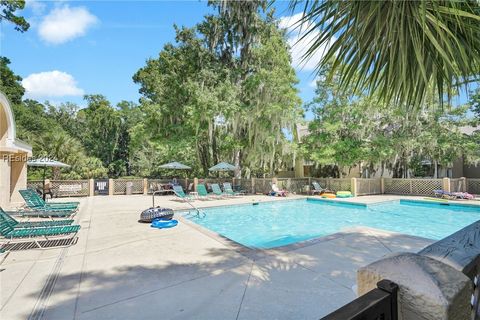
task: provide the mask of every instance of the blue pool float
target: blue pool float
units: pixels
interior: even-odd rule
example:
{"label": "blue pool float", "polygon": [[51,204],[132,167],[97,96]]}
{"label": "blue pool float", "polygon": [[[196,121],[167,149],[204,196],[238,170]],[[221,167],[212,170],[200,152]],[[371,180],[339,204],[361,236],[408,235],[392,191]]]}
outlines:
{"label": "blue pool float", "polygon": [[178,221],[176,220],[168,220],[156,219],[152,221],[151,227],[162,229],[163,228],[170,228],[175,227],[178,223]]}

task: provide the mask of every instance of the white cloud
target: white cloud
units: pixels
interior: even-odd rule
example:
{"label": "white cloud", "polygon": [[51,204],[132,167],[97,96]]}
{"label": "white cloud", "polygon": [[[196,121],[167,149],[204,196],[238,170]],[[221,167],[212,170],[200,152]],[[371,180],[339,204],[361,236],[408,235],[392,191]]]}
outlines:
{"label": "white cloud", "polygon": [[92,15],[85,7],[75,7],[71,8],[67,5],[55,8],[49,14],[44,17],[39,26],[38,33],[41,38],[45,41],[52,44],[59,44],[64,43],[78,37],[85,35],[89,28],[98,22],[97,16]]}
{"label": "white cloud", "polygon": [[303,13],[298,13],[291,16],[284,16],[280,18],[279,25],[280,28],[286,29],[289,31],[293,31],[297,28],[296,27],[300,25],[300,22],[303,16]]}
{"label": "white cloud", "polygon": [[76,81],[73,76],[65,72],[54,70],[55,71],[50,71],[31,74],[22,80],[22,84],[26,91],[27,97],[32,98],[62,97],[65,96],[80,96],[84,94],[84,90],[78,87]]}
{"label": "white cloud", "polygon": [[[312,45],[319,35],[319,31],[314,31],[307,34],[305,32],[309,27],[309,25],[300,23],[303,16],[302,12],[291,16],[285,16],[280,18],[279,26],[288,30],[287,36],[289,36],[287,41],[291,49],[292,63],[295,69],[300,70],[311,71],[315,69],[318,63],[323,57],[330,47],[330,44],[325,44],[318,48],[308,59],[304,59],[304,56],[311,45]],[[335,41],[335,38],[331,39]]]}
{"label": "white cloud", "polygon": [[36,0],[26,0],[25,4],[25,8],[28,9],[30,9],[34,15],[42,15],[46,8],[46,4],[43,2]]}

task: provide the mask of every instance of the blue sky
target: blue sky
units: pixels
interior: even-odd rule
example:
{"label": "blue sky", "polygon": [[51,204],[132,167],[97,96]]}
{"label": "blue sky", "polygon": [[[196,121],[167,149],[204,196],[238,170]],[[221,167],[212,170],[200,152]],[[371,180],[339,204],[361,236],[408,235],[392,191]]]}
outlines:
{"label": "blue sky", "polygon": [[[138,86],[133,83],[132,76],[139,68],[145,65],[146,59],[157,56],[165,43],[174,41],[174,33],[173,24],[188,26],[192,26],[201,21],[204,15],[214,10],[204,1],[39,1],[27,1],[27,6],[22,13],[31,24],[31,28],[23,34],[14,30],[11,24],[2,21],[0,40],[0,54],[9,58],[12,62],[11,68],[24,79],[23,83],[27,90],[27,95],[40,101],[48,100],[56,104],[69,100],[84,106],[82,95],[98,93],[105,95],[111,102],[116,103],[122,100],[139,101]],[[305,102],[313,97],[313,63],[308,63],[301,66],[296,63],[296,69],[300,82],[298,87]],[[276,2],[276,16],[283,18],[282,25],[287,26],[294,23],[295,17],[287,18],[293,14],[287,10],[288,2]],[[292,54],[297,61],[301,55],[302,46],[298,45],[292,49]],[[297,35],[292,31],[290,42],[295,44]]]}

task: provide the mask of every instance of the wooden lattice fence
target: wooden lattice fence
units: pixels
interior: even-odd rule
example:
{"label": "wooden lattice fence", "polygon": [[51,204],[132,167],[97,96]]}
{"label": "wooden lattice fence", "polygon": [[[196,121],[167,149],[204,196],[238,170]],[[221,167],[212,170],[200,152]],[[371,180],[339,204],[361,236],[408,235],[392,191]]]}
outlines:
{"label": "wooden lattice fence", "polygon": [[467,178],[466,180],[467,190],[468,193],[479,195],[480,193],[480,179]]}
{"label": "wooden lattice fence", "polygon": [[[89,180],[50,180],[50,189],[52,193],[53,197],[65,197],[88,196],[89,194]],[[43,181],[39,180],[34,181],[28,181],[27,186],[28,188],[38,190],[42,190],[43,186]]]}
{"label": "wooden lattice fence", "polygon": [[250,179],[241,179],[235,178],[233,181],[233,186],[236,187],[238,186],[240,190],[242,190],[246,192],[247,194],[251,194],[254,193],[253,189],[252,180]]}
{"label": "wooden lattice fence", "polygon": [[369,179],[364,178],[360,179],[356,179],[356,194],[359,195],[366,195],[381,194],[381,180],[380,178],[374,179]]}
{"label": "wooden lattice fence", "polygon": [[385,193],[388,194],[420,195],[426,195],[430,196],[434,195],[434,190],[443,190],[443,183],[442,179],[409,179],[385,178],[384,183]]}
{"label": "wooden lattice fence", "polygon": [[126,194],[127,192],[127,185],[130,186],[131,184],[131,190],[132,194],[142,194],[143,192],[143,179],[116,179],[114,180],[113,181],[113,194],[117,195],[120,194]]}

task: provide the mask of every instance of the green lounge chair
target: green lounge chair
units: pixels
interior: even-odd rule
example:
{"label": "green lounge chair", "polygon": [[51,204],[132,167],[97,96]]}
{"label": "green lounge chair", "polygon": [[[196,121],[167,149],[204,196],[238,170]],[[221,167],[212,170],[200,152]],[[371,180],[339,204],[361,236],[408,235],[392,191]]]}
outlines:
{"label": "green lounge chair", "polygon": [[7,241],[6,245],[12,241],[18,242],[23,241],[34,242],[39,248],[43,248],[39,241],[42,240],[57,240],[62,239],[73,238],[78,232],[80,228],[80,225],[56,226],[51,227],[33,228],[28,228],[16,229],[10,225],[10,224],[4,217],[0,216],[0,235],[4,237]]}
{"label": "green lounge chair", "polygon": [[18,216],[26,218],[36,217],[43,218],[52,218],[50,219],[59,218],[64,218],[74,216],[76,213],[76,211],[70,210],[49,210],[40,208],[36,208],[34,209],[30,209],[18,211],[14,211],[6,212],[7,214],[12,215]]}
{"label": "green lounge chair", "polygon": [[42,227],[63,226],[70,225],[75,221],[71,219],[65,220],[41,221],[37,221],[31,222],[30,221],[24,222],[20,222],[15,219],[7,213],[1,208],[0,209],[0,216],[4,218],[10,225],[16,229],[21,228],[33,228]]}
{"label": "green lounge chair", "polygon": [[245,195],[245,192],[235,192],[232,188],[231,184],[228,182],[224,182],[223,184],[224,188],[224,192],[229,195],[234,196],[238,196]]}
{"label": "green lounge chair", "polygon": [[198,184],[197,187],[197,192],[199,197],[205,199],[209,199],[218,197],[214,194],[208,193],[206,188],[204,184]]}
{"label": "green lounge chair", "polygon": [[314,190],[312,190],[312,195],[315,195],[316,193],[321,194],[325,193],[329,193],[333,192],[327,189],[323,189],[318,182],[314,181],[313,180],[312,184],[314,188]]}
{"label": "green lounge chair", "polygon": [[186,195],[182,187],[183,186],[178,185],[174,185],[173,188],[173,190],[176,196],[183,200],[183,201],[194,200],[194,199],[192,196],[188,195]]}
{"label": "green lounge chair", "polygon": [[42,197],[40,197],[36,191],[31,189],[27,189],[25,190],[21,190],[23,193],[30,197],[33,203],[41,206],[45,205],[53,207],[62,207],[76,208],[80,205],[80,201],[62,202],[45,202]]}
{"label": "green lounge chair", "polygon": [[66,204],[58,203],[45,203],[41,197],[33,190],[18,190],[25,201],[28,208],[32,210],[47,211],[77,211],[78,207],[78,204],[72,203],[64,203]]}
{"label": "green lounge chair", "polygon": [[212,187],[212,191],[216,196],[223,197],[231,197],[232,195],[227,194],[229,193],[222,192],[219,185],[217,184],[212,184],[211,187]]}

